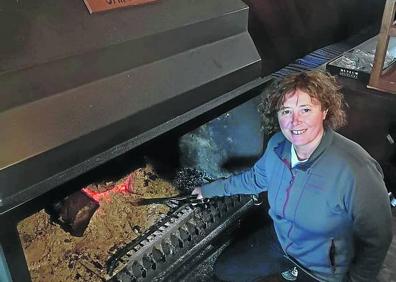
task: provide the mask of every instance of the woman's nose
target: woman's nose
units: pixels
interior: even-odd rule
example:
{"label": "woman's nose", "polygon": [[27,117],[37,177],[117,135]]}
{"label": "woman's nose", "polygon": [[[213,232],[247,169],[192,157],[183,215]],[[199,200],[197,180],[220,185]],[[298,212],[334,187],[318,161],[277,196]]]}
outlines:
{"label": "woman's nose", "polygon": [[301,119],[299,114],[300,113],[297,112],[293,113],[292,118],[292,122],[293,126],[297,125],[301,123]]}

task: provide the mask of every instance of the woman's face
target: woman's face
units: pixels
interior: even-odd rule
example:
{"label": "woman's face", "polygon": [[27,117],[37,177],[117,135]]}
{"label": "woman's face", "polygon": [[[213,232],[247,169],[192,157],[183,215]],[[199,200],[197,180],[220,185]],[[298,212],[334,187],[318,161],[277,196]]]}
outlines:
{"label": "woman's face", "polygon": [[322,111],[320,102],[316,99],[311,97],[306,93],[297,89],[297,90],[286,95],[286,98],[281,109],[278,112],[278,119],[281,131],[288,140],[295,146],[296,150],[304,148],[307,151],[313,151],[319,143],[324,130],[323,122],[328,111]]}

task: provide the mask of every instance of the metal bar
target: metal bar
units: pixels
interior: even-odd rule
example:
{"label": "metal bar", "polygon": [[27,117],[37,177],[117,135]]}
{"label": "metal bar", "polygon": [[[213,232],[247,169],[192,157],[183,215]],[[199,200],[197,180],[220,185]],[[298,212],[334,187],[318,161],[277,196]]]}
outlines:
{"label": "metal bar", "polygon": [[0,232],[0,239],[1,245],[3,249],[3,253],[9,272],[11,276],[11,281],[17,282],[22,281],[30,281],[30,275],[25,258],[22,246],[19,237],[16,225],[8,223],[7,226],[3,226],[4,231]]}

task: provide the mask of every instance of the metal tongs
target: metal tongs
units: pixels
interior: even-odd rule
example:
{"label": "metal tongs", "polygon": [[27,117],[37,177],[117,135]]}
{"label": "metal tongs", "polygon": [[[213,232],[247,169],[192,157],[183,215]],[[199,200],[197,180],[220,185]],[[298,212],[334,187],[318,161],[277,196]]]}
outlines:
{"label": "metal tongs", "polygon": [[194,205],[199,204],[201,204],[209,202],[209,199],[197,199],[197,195],[193,195],[190,194],[186,195],[181,195],[168,197],[150,198],[142,198],[138,200],[137,204],[140,205],[161,204],[167,204],[171,203],[175,204],[186,203],[190,203]]}

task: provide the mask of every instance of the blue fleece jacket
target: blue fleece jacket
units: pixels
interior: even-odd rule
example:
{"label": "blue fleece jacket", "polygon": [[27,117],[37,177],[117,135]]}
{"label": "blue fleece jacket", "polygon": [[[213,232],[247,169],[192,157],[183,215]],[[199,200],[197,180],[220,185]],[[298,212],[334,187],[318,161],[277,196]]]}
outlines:
{"label": "blue fleece jacket", "polygon": [[378,163],[359,145],[328,128],[327,128],[321,142],[308,160],[291,168],[290,163],[291,143],[279,132],[270,139],[264,154],[252,168],[240,174],[202,186],[203,197],[224,196],[238,194],[256,194],[268,190],[269,211],[280,243],[285,253],[292,257],[323,281],[375,281],[392,239],[391,214],[387,190],[383,181],[382,171]]}

